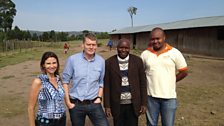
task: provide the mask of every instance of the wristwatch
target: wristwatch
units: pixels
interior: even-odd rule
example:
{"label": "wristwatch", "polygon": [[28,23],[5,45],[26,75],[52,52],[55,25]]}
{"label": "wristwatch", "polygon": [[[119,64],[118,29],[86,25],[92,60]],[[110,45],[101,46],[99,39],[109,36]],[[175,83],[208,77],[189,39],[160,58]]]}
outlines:
{"label": "wristwatch", "polygon": [[96,99],[99,98],[102,102],[102,97],[101,96],[97,96]]}

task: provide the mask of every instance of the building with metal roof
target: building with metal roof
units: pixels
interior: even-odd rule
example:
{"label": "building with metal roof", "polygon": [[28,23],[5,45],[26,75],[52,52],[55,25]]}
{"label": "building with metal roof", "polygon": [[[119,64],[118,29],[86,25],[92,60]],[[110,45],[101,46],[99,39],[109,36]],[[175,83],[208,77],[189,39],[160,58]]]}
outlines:
{"label": "building with metal roof", "polygon": [[132,47],[136,49],[146,49],[150,38],[149,37],[151,30],[156,27],[160,27],[163,28],[166,34],[168,43],[173,46],[184,52],[196,54],[199,54],[213,56],[224,57],[224,16],[216,16],[212,17],[206,17],[179,21],[167,23],[149,25],[123,28],[110,33],[111,39],[114,41],[115,45],[118,40],[122,38],[126,38],[130,40]]}

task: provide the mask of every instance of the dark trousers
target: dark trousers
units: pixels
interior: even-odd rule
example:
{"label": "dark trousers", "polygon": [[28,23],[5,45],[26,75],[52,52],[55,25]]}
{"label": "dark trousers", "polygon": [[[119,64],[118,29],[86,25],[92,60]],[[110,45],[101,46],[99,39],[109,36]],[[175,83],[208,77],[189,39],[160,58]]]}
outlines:
{"label": "dark trousers", "polygon": [[138,126],[138,118],[135,113],[132,104],[121,104],[120,107],[120,113],[118,117],[116,118],[114,118],[113,123],[114,121],[114,126]]}
{"label": "dark trousers", "polygon": [[91,121],[92,122],[94,126],[109,126],[109,125],[108,121],[104,112],[101,104],[99,103],[93,103],[89,100],[86,100],[82,102],[78,100],[71,100],[71,102],[75,103],[75,107],[71,109],[69,109],[71,122],[72,122],[72,126],[84,126],[85,124],[85,119],[87,115]]}

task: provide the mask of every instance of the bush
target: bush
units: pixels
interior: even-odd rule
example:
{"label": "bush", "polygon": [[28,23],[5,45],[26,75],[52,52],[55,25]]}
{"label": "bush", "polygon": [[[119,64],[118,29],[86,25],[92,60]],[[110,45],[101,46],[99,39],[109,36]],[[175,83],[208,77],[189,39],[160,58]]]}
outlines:
{"label": "bush", "polygon": [[104,44],[101,42],[100,42],[96,44],[98,45],[96,46],[100,47]]}

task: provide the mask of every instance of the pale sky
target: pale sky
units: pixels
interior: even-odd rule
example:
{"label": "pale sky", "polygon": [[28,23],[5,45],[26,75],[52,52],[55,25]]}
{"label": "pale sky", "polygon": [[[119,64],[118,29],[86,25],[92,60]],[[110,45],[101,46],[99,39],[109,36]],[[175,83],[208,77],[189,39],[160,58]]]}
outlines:
{"label": "pale sky", "polygon": [[196,18],[214,16],[224,16],[224,0],[12,0],[16,5],[17,14],[14,18],[13,26],[18,26],[22,30],[29,30],[48,31],[52,30],[59,31],[80,31],[87,30],[91,31],[110,32],[115,29],[120,29],[131,26],[131,19],[129,14],[127,10],[129,6],[133,6],[137,8],[137,14],[133,16],[134,26],[138,26],[156,24]]}

